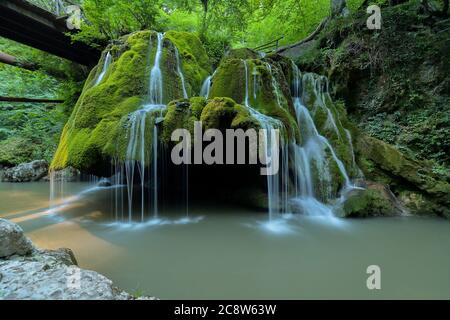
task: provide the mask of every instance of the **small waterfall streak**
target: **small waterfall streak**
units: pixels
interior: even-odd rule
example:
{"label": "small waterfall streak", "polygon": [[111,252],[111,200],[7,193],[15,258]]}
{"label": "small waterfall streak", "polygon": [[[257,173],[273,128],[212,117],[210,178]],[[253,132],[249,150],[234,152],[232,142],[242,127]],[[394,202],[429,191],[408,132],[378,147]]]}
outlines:
{"label": "small waterfall streak", "polygon": [[153,178],[153,199],[152,197],[153,205],[153,215],[154,219],[158,219],[158,129],[156,125],[153,128],[153,141],[152,145],[153,161],[152,160],[153,175],[152,180]]}
{"label": "small waterfall streak", "polygon": [[[124,163],[128,206],[128,218],[129,222],[133,221],[134,186],[135,178],[139,178],[140,186],[140,220],[144,222],[146,213],[146,203],[145,199],[146,177],[152,180],[151,186],[153,191],[150,197],[151,205],[150,207],[153,212],[153,215],[156,219],[158,215],[158,206],[157,201],[158,193],[157,189],[158,185],[157,179],[158,139],[158,131],[155,122],[156,116],[161,115],[165,106],[163,103],[163,81],[160,66],[164,36],[162,33],[157,33],[157,43],[154,61],[150,73],[148,103],[143,106],[129,115],[128,141]],[[116,163],[116,176],[121,177],[120,172],[123,165]],[[152,145],[149,151],[146,145],[146,141],[151,138]],[[147,129],[150,122],[153,122],[153,130],[149,132]],[[152,170],[145,172],[148,167],[148,163],[152,163]]]}
{"label": "small waterfall streak", "polygon": [[101,73],[99,75],[94,84],[94,86],[97,86],[103,79],[112,61],[112,57],[109,51],[107,54],[105,58]]}
{"label": "small waterfall streak", "polygon": [[[340,139],[339,131],[331,111],[324,102],[326,98],[324,91],[328,92],[328,84],[325,80],[325,87],[323,87],[320,76],[316,79],[310,74],[306,74],[302,77],[299,70],[296,65],[292,63],[293,72],[292,91],[297,122],[299,127],[302,139],[302,143],[298,143],[293,146],[294,150],[295,195],[293,201],[303,213],[311,215],[329,216],[333,216],[333,210],[331,206],[326,204],[331,199],[330,190],[332,190],[331,183],[333,182],[329,173],[327,154],[331,155],[331,159],[336,166],[343,180],[344,184],[343,190],[348,190],[351,186],[351,182],[346,170],[344,163],[340,160],[327,138],[320,134],[315,124],[310,112],[302,102],[302,97],[307,94],[304,89],[309,83],[313,83],[314,93],[318,100],[317,104],[327,112],[328,119]],[[314,177],[312,172],[318,172]]]}
{"label": "small waterfall streak", "polygon": [[256,65],[253,70],[253,97],[256,101],[257,97],[258,88],[257,85],[257,72]]}
{"label": "small waterfall streak", "polygon": [[[248,65],[246,60],[242,60],[244,65],[245,73],[245,95],[244,104],[251,114],[259,123],[263,129],[260,133],[259,137],[260,143],[260,151],[263,147],[266,164],[273,160],[273,156],[278,154],[275,149],[279,147],[276,140],[275,131],[275,126],[280,129],[281,125],[281,122],[265,115],[252,107],[249,102],[249,74]],[[275,214],[280,213],[280,199],[279,186],[280,182],[279,179],[280,173],[270,174],[266,175],[267,183],[268,204],[269,220],[272,220]]]}
{"label": "small waterfall streak", "polygon": [[157,48],[153,65],[150,76],[149,100],[149,104],[156,105],[162,105],[163,101],[163,92],[162,73],[160,67],[160,62],[162,54],[162,47],[164,35],[161,33],[157,33]]}
{"label": "small waterfall streak", "polygon": [[180,61],[179,54],[178,50],[174,44],[175,52],[175,53],[177,64],[177,72],[179,76],[181,81],[183,94],[183,98],[187,99],[188,97],[188,95],[186,89],[184,76],[182,72],[181,67]]}
{"label": "small waterfall streak", "polygon": [[205,97],[206,99],[210,96],[209,95],[211,84],[212,75],[211,75],[207,77],[203,83],[202,86],[200,93],[200,96]]}

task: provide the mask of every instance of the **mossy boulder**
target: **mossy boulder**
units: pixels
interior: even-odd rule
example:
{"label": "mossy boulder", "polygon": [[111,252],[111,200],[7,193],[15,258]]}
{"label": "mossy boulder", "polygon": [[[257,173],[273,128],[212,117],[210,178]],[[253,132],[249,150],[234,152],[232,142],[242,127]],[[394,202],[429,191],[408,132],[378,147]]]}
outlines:
{"label": "mossy boulder", "polygon": [[298,128],[295,118],[289,83],[285,76],[281,67],[274,60],[266,60],[261,58],[243,59],[233,57],[236,55],[232,55],[222,61],[217,70],[212,80],[212,84],[209,97],[229,97],[240,104],[248,106],[267,116],[271,117],[280,123],[280,128],[284,133],[284,137],[291,140],[300,139]]}
{"label": "mossy boulder", "polygon": [[182,63],[182,70],[189,88],[187,88],[188,94],[190,96],[197,96],[200,92],[203,81],[211,74],[212,70],[210,60],[200,40],[195,34],[187,32],[169,31],[165,34],[165,38],[171,41],[177,47]]}
{"label": "mossy boulder", "polygon": [[[333,100],[344,100],[349,119],[360,129],[352,133],[354,141],[358,141],[358,162],[366,177],[388,185],[413,214],[435,214],[444,215],[449,209],[449,173],[450,109],[450,61],[447,54],[450,44],[445,16],[425,14],[424,1],[410,0],[395,6],[384,6],[383,11],[383,32],[374,32],[366,28],[367,14],[364,6],[347,16],[330,20],[321,32],[312,40],[290,52],[301,70],[321,74],[330,79]],[[378,140],[374,140],[364,137],[359,140],[357,131],[363,136],[371,136]]]}
{"label": "mossy boulder", "polygon": [[368,178],[377,181],[390,185],[395,194],[400,196],[404,203],[406,208],[410,209],[412,213],[423,214],[431,212],[440,215],[447,215],[450,204],[450,184],[438,176],[433,174],[427,163],[409,158],[392,146],[375,138],[360,135],[358,139],[356,145],[360,167]]}
{"label": "mossy boulder", "polygon": [[382,216],[395,216],[403,213],[403,210],[393,194],[392,193],[387,186],[371,182],[368,182],[365,190],[355,190],[351,191],[343,205],[343,215],[346,217],[359,217]]}
{"label": "mossy boulder", "polygon": [[[157,43],[157,33],[150,31],[141,31],[126,36],[111,43],[105,51],[100,62],[91,72],[86,82],[82,93],[62,133],[59,145],[50,168],[56,170],[71,166],[80,170],[101,175],[109,168],[110,160],[114,157],[123,159],[126,148],[127,134],[129,130],[129,114],[143,107],[149,100],[149,90],[150,72],[155,59]],[[169,32],[163,37],[162,54],[160,65],[163,81],[163,103],[168,103],[173,100],[183,98],[182,81],[177,69],[176,47],[179,54],[180,68],[184,75],[186,90],[189,95],[193,95],[199,91],[203,80],[210,72],[209,60],[198,38],[192,34],[181,32]],[[101,83],[95,84],[103,67],[107,51],[112,55],[112,61]]]}
{"label": "mossy boulder", "polygon": [[172,132],[176,129],[188,129],[193,137],[194,131],[194,121],[202,121],[202,130],[213,129],[225,130],[228,129],[241,129],[246,130],[251,128],[258,130],[260,126],[256,119],[253,118],[246,108],[238,104],[230,98],[224,97],[219,97],[208,100],[202,97],[194,97],[189,99],[183,99],[171,102],[167,107],[167,111],[164,118],[162,133],[162,139],[166,144],[170,143]]}

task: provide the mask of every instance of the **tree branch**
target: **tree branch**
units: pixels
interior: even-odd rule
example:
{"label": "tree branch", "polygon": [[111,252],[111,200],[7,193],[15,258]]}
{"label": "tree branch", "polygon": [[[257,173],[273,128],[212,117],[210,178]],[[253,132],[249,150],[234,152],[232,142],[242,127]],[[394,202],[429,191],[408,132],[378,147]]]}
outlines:
{"label": "tree branch", "polygon": [[325,17],[318,26],[310,35],[298,42],[287,46],[282,47],[275,51],[278,54],[294,47],[296,47],[302,44],[312,40],[314,38],[321,32],[328,22],[329,21],[329,17]]}

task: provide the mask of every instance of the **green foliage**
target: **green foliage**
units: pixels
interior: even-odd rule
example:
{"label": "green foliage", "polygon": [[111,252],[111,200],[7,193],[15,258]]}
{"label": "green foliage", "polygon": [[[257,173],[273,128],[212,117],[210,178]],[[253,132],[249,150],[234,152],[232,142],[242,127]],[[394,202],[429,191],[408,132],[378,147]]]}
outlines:
{"label": "green foliage", "polygon": [[47,107],[32,105],[25,106],[0,106],[0,164],[9,166],[37,159],[43,159],[50,161],[56,148],[56,146],[65,118],[61,109],[52,106]]}
{"label": "green foliage", "polygon": [[204,36],[203,39],[203,45],[209,57],[213,67],[217,68],[220,62],[224,55],[231,46],[230,40],[226,37],[220,36],[212,36],[208,37]]}
{"label": "green foliage", "polygon": [[[164,31],[170,30],[196,32],[205,44],[208,53],[215,64],[219,61],[222,54],[229,44],[236,46],[255,47],[283,36],[280,45],[291,43],[302,39],[315,29],[321,20],[330,14],[330,0],[303,1],[293,0],[167,0],[138,0],[134,1],[122,0],[85,0],[81,3],[87,22],[82,23],[82,31],[74,35],[74,39],[83,41],[93,45],[104,46],[108,40],[115,39],[127,33],[145,29]],[[363,0],[348,0],[349,8],[354,11],[360,6]]]}
{"label": "green foliage", "polygon": [[53,104],[19,103],[0,102],[0,164],[9,166],[37,159],[44,159],[50,161],[56,148],[57,141],[63,125],[73,107],[73,102],[79,93],[82,81],[83,73],[82,69],[65,60],[0,37],[0,51],[6,52],[21,59],[37,63],[42,67],[38,70],[32,71],[0,63],[0,78],[5,80],[0,82],[0,95],[4,96],[53,99],[63,98],[67,101],[62,107]]}
{"label": "green foliage", "polygon": [[121,36],[137,30],[150,29],[159,29],[155,18],[159,16],[159,2],[152,0],[135,0],[131,1],[123,0],[84,0],[82,4],[83,12],[86,18],[82,23],[82,31],[73,36],[74,40],[82,41],[92,45],[97,44],[105,44],[107,40],[115,39]]}
{"label": "green foliage", "polygon": [[450,167],[450,118],[449,74],[450,64],[448,53],[450,48],[449,31],[445,23],[436,24],[428,15],[421,15],[420,1],[413,0],[393,7],[383,7],[383,22],[381,31],[373,31],[366,28],[367,15],[365,10],[358,11],[346,18],[334,19],[315,41],[297,61],[303,70],[309,70],[327,75],[331,80],[336,96],[345,99],[350,117],[368,134],[396,146],[400,150],[411,157],[422,160],[432,160],[439,166]]}
{"label": "green foliage", "polygon": [[254,15],[254,20],[251,22],[247,31],[245,40],[246,46],[255,47],[280,37],[285,36],[280,44],[287,44],[299,41],[313,31],[323,18],[329,14],[330,0],[305,1],[289,0],[263,0],[259,8]]}
{"label": "green foliage", "polygon": [[[112,62],[102,82],[94,86],[94,80],[99,68],[103,65],[103,60],[92,70],[73,112],[62,133],[59,145],[51,166],[56,169],[72,166],[87,172],[103,173],[103,164],[113,157],[124,158],[128,136],[129,122],[129,114],[143,105],[148,99],[149,80],[148,75],[156,54],[155,46],[149,47],[150,37],[153,44],[156,40],[156,33],[152,31],[140,31],[120,38],[108,47],[112,56]],[[185,32],[169,31],[165,36],[162,46],[161,62],[160,66],[163,77],[168,85],[164,86],[163,98],[164,104],[183,97],[180,78],[177,70],[175,52],[175,46],[181,58],[183,71],[187,91],[193,96],[200,91],[201,83],[211,71],[207,55],[201,44],[200,40],[193,34]],[[152,132],[145,135],[150,139]],[[148,128],[153,127],[150,122]]]}

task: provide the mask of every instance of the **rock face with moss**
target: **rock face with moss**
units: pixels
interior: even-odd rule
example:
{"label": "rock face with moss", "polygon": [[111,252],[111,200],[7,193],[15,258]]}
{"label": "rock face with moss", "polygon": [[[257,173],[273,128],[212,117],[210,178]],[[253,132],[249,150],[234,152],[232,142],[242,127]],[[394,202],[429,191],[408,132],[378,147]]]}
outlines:
{"label": "rock face with moss", "polygon": [[177,100],[170,103],[167,108],[162,126],[162,141],[167,144],[171,144],[171,135],[174,130],[181,128],[188,129],[193,137],[194,135],[194,125],[195,121],[202,121],[202,130],[215,129],[224,130],[229,128],[234,129],[241,129],[246,130],[251,128],[255,129],[259,129],[259,124],[251,115],[247,109],[230,98],[224,97],[207,100],[202,97],[191,97],[193,98]]}
{"label": "rock face with moss", "polygon": [[[85,84],[84,90],[79,99],[70,118],[63,131],[58,148],[50,168],[57,170],[70,166],[86,172],[91,172],[102,176],[107,170],[112,157],[124,158],[123,148],[120,144],[121,138],[126,137],[129,114],[141,108],[148,100],[149,86],[149,75],[155,58],[157,43],[157,33],[148,31],[144,31],[131,34],[116,41],[107,48],[98,66],[93,69]],[[182,82],[178,71],[178,61],[184,75],[187,94],[191,96],[199,93],[203,80],[211,72],[207,55],[197,37],[189,33],[171,31],[164,36],[162,47],[161,67],[163,81],[170,84],[163,87],[163,100],[165,104],[173,100],[183,98]],[[100,82],[96,83],[102,71],[107,52],[112,56],[112,61]]]}
{"label": "rock face with moss", "polygon": [[[145,140],[139,141],[137,145],[150,144],[155,124],[160,142],[168,146],[172,144],[171,136],[174,129],[185,128],[193,134],[195,121],[201,121],[204,129],[261,129],[267,120],[275,127],[280,129],[284,146],[304,146],[312,134],[318,142],[322,151],[310,160],[312,165],[309,173],[313,176],[314,197],[326,203],[339,196],[339,191],[350,184],[349,180],[362,177],[360,167],[368,179],[387,185],[411,212],[432,213],[443,215],[448,214],[448,183],[432,175],[430,170],[422,168],[422,164],[405,156],[390,146],[376,139],[366,137],[348,120],[345,105],[332,99],[329,93],[330,85],[327,78],[313,73],[299,71],[291,60],[278,55],[263,56],[249,49],[231,50],[222,60],[212,79],[208,98],[198,97],[203,82],[212,72],[209,60],[199,40],[190,33],[169,31],[162,37],[155,32],[143,31],[128,35],[110,44],[98,66],[92,70],[81,96],[65,128],[51,168],[57,170],[70,166],[82,171],[102,175],[109,175],[112,161],[129,161],[129,143],[132,130],[141,111],[150,115],[138,118],[145,123],[139,130],[145,130]],[[400,211],[390,200],[388,189],[369,188],[364,192],[355,192],[344,205],[345,216],[389,215]],[[163,107],[153,108],[149,101],[150,74],[156,60],[158,43],[161,47],[159,63],[163,85],[161,102]],[[293,152],[284,174],[290,175],[284,182],[287,191],[294,187],[295,181],[290,181],[298,164]],[[300,115],[299,108],[307,109],[307,114]],[[147,166],[151,158],[143,158]],[[260,179],[255,179],[255,184],[261,184]],[[250,189],[254,188],[251,184],[244,187]]]}
{"label": "rock face with moss", "polygon": [[407,210],[414,214],[436,214],[442,216],[449,216],[449,173],[450,109],[450,66],[448,57],[449,45],[448,23],[441,17],[425,15],[421,1],[412,0],[396,6],[383,8],[383,23],[381,31],[368,30],[366,26],[367,15],[364,8],[348,16],[333,19],[315,39],[303,45],[294,58],[301,69],[318,73],[328,77],[333,89],[333,99],[343,99],[350,120],[359,126],[352,131],[357,151],[357,159],[367,179],[388,185]]}
{"label": "rock face with moss", "polygon": [[390,216],[405,214],[405,210],[388,187],[388,186],[368,181],[365,185],[363,189],[356,189],[351,191],[343,205],[342,209],[343,216],[348,217],[357,217]]}
{"label": "rock face with moss", "polygon": [[424,162],[411,159],[400,152],[394,147],[375,138],[364,136],[359,136],[356,147],[359,157],[360,166],[368,178],[389,185],[393,192],[397,195],[399,199],[411,213],[422,215],[433,214],[448,217],[450,217],[450,184],[437,175],[433,174],[429,165]]}
{"label": "rock face with moss", "polygon": [[[161,41],[161,35],[146,31],[132,34],[113,43],[106,50],[103,59],[91,73],[83,92],[63,133],[59,147],[52,164],[52,169],[57,170],[69,166],[99,175],[107,175],[113,161],[142,160],[149,166],[152,157],[139,158],[135,149],[140,150],[143,143],[151,146],[154,127],[156,125],[159,140],[167,146],[171,145],[171,134],[175,129],[186,128],[193,134],[195,121],[201,121],[204,129],[258,129],[272,127],[280,130],[283,148],[292,153],[292,161],[286,160],[283,182],[287,193],[294,189],[295,179],[288,176],[299,165],[294,162],[295,146],[307,143],[308,135],[301,126],[295,101],[302,98],[315,123],[314,130],[320,131],[321,139],[329,140],[329,145],[321,144],[324,155],[317,155],[322,159],[313,159],[316,195],[325,202],[336,196],[346,183],[347,170],[352,177],[357,173],[350,136],[349,125],[343,107],[332,102],[328,92],[328,83],[325,78],[309,73],[301,74],[291,60],[278,55],[263,56],[249,49],[231,50],[223,59],[212,77],[208,98],[197,97],[203,82],[211,72],[208,58],[198,39],[190,33],[167,32]],[[158,59],[161,71],[162,84],[162,108],[149,100],[149,85],[152,68]],[[132,132],[142,132],[142,139]],[[336,158],[342,159],[342,167],[337,163]],[[135,140],[135,147],[130,148],[131,140]],[[255,184],[260,184],[259,179],[255,178]],[[158,46],[163,48],[157,54]]]}
{"label": "rock face with moss", "polygon": [[[239,49],[235,50],[231,50],[222,60],[212,80],[212,84],[209,97],[228,97],[245,106],[250,106],[263,114],[271,117],[280,121],[286,134],[289,139],[299,139],[298,131],[298,127],[295,120],[295,113],[293,106],[290,89],[291,79],[285,74],[281,63],[270,57],[262,58],[258,53],[248,49]],[[279,56],[275,58],[283,60],[284,64],[291,66],[290,61]]]}

